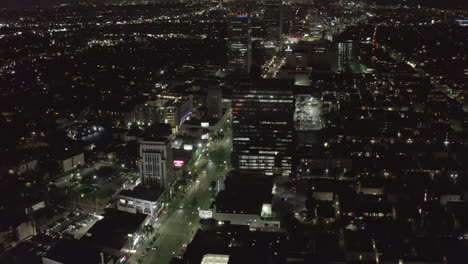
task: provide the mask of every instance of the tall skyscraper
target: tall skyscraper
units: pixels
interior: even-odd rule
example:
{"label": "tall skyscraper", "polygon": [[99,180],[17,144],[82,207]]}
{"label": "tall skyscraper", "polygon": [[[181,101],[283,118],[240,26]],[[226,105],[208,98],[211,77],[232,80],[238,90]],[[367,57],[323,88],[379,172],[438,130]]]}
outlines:
{"label": "tall skyscraper", "polygon": [[252,33],[251,25],[251,21],[250,14],[246,13],[229,13],[227,17],[228,21],[228,28],[227,32],[228,36],[227,46],[228,50],[228,73],[235,75],[249,75],[251,67],[251,51],[252,47],[251,38]]}
{"label": "tall skyscraper", "polygon": [[282,44],[281,39],[283,31],[283,9],[281,0],[274,0],[265,2],[264,7],[265,5],[265,10],[262,21],[265,25],[266,36],[265,41],[272,44],[280,49],[280,44]]}
{"label": "tall skyscraper", "polygon": [[166,138],[161,138],[159,139],[153,139],[140,142],[140,172],[142,184],[148,187],[154,187],[158,186],[162,188],[166,188],[173,182],[173,162],[172,151],[170,143]]}
{"label": "tall skyscraper", "polygon": [[221,87],[218,85],[213,85],[208,87],[207,92],[207,100],[208,116],[211,118],[217,119],[221,118],[222,114],[222,94]]}
{"label": "tall skyscraper", "polygon": [[338,72],[345,72],[349,71],[350,67],[355,63],[354,48],[354,43],[350,41],[344,41],[346,42],[342,42],[338,43]]}
{"label": "tall skyscraper", "polygon": [[289,176],[294,171],[293,160],[293,156],[295,145],[295,134],[293,120],[294,110],[294,98],[291,82],[280,80],[262,80],[261,82],[240,84],[234,91],[232,101],[233,129],[233,154],[232,158],[234,167],[241,171],[259,173],[267,175],[276,175]]}

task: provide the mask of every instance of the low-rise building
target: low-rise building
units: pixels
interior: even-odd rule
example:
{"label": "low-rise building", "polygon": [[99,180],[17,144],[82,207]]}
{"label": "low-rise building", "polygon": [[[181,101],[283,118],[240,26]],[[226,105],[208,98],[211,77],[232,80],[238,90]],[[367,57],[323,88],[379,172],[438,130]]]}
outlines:
{"label": "low-rise building", "polygon": [[132,190],[122,190],[117,196],[118,201],[117,206],[118,210],[119,210],[131,213],[141,213],[156,216],[163,207],[162,202],[161,203],[163,193],[162,189],[156,188],[146,188],[140,184]]}
{"label": "low-rise building", "polygon": [[61,160],[61,164],[62,166],[63,172],[67,172],[72,170],[76,168],[78,166],[84,165],[85,163],[85,159],[84,154],[82,151],[81,153],[77,153],[71,154],[65,158]]}
{"label": "low-rise building", "polygon": [[377,251],[375,247],[375,242],[372,238],[368,232],[355,231],[347,231],[344,236],[345,250],[345,254],[347,262],[356,261],[375,261],[378,257]]}
{"label": "low-rise building", "polygon": [[225,189],[220,191],[217,196],[212,209],[213,213],[213,218],[217,220],[221,224],[245,225],[250,227],[252,230],[273,231],[277,231],[281,230],[280,222],[272,208],[272,200],[273,178],[262,175],[238,173],[235,172],[228,175],[225,181]]}
{"label": "low-rise building", "polygon": [[275,264],[284,263],[286,256],[286,234],[282,232],[251,232],[247,226],[225,225],[218,225],[217,229],[205,231],[198,231],[190,244],[188,244],[183,257],[179,262],[184,264],[193,263],[202,263],[207,264],[214,263],[221,264],[266,263]]}
{"label": "low-rise building", "polygon": [[118,259],[128,255],[134,247],[143,237],[141,231],[147,217],[145,214],[136,214],[108,208],[105,213],[103,218],[94,224],[94,225],[81,240],[102,252],[103,252],[106,258],[110,258],[114,261],[111,263],[116,263]]}
{"label": "low-rise building", "polygon": [[181,123],[185,121],[191,114],[193,110],[193,101],[191,95],[186,97],[182,96],[177,96],[161,95],[156,100],[148,101],[145,103],[136,107],[126,118],[126,122],[129,127],[133,124],[144,127],[145,126],[149,126],[156,123],[163,123],[170,124],[174,132],[177,131]]}

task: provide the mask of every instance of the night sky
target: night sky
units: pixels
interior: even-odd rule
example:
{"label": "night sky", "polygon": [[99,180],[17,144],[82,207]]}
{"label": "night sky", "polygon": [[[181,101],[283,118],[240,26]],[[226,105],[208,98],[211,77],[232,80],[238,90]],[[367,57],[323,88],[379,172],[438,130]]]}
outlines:
{"label": "night sky", "polygon": [[[147,2],[151,1],[133,0],[134,1],[128,0],[0,0],[0,8],[17,8],[37,6],[47,6],[68,3],[76,4],[77,3],[124,3]],[[396,4],[412,6],[418,5],[418,4],[426,6],[437,7],[455,7],[468,8],[468,1],[464,0],[427,0],[423,1],[417,0],[355,0],[356,3],[360,1],[369,3],[388,4]],[[315,0],[315,2],[325,1],[323,0]],[[154,0],[154,2],[164,2],[162,1]],[[169,2],[168,0],[165,2]]]}
{"label": "night sky", "polygon": [[[66,3],[101,3],[110,2],[112,1],[104,0],[1,0],[0,3],[0,7],[3,8],[19,8],[23,7],[40,6],[46,6],[59,4]],[[115,1],[113,2],[117,2],[119,1]]]}

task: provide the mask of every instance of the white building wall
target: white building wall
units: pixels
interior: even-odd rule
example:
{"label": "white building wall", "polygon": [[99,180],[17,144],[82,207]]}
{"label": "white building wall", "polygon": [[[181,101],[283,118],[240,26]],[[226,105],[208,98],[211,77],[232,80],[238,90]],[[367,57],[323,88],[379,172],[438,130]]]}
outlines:
{"label": "white building wall", "polygon": [[30,161],[29,161],[20,165],[18,169],[18,174],[20,175],[28,171],[35,171],[37,167],[38,163],[38,160],[32,160]]}
{"label": "white building wall", "polygon": [[455,194],[445,194],[440,196],[440,203],[443,205],[447,205],[448,202],[455,202],[462,201],[461,199],[461,195]]}
{"label": "white building wall", "polygon": [[271,230],[271,229],[275,230],[281,228],[279,220],[266,220],[262,219],[259,215],[250,214],[246,214],[222,213],[213,212],[213,218],[220,222],[228,221],[234,225],[247,225],[253,228],[257,229],[262,228]]}
{"label": "white building wall", "polygon": [[64,173],[65,172],[72,170],[77,166],[80,165],[84,165],[85,163],[84,157],[84,153],[81,153],[79,154],[69,158],[62,161],[63,169]]}
{"label": "white building wall", "polygon": [[161,187],[166,188],[173,182],[173,164],[172,151],[170,147],[170,142],[144,141],[140,142],[140,172],[142,183],[146,185],[153,186],[157,185]]}
{"label": "white building wall", "polygon": [[155,215],[159,209],[160,209],[161,205],[159,201],[148,201],[140,199],[124,196],[119,196],[118,198],[117,209],[123,211],[125,211],[131,213],[142,213],[151,215]]}

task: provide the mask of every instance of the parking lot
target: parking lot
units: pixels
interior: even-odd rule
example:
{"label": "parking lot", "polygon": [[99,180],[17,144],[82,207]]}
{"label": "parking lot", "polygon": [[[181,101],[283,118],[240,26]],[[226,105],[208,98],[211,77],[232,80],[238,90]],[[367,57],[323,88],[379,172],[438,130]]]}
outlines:
{"label": "parking lot", "polygon": [[47,235],[56,236],[54,235],[72,237],[76,239],[80,239],[100,218],[100,216],[90,214],[78,213],[69,213],[68,215],[61,218],[50,226],[45,229],[44,232]]}

